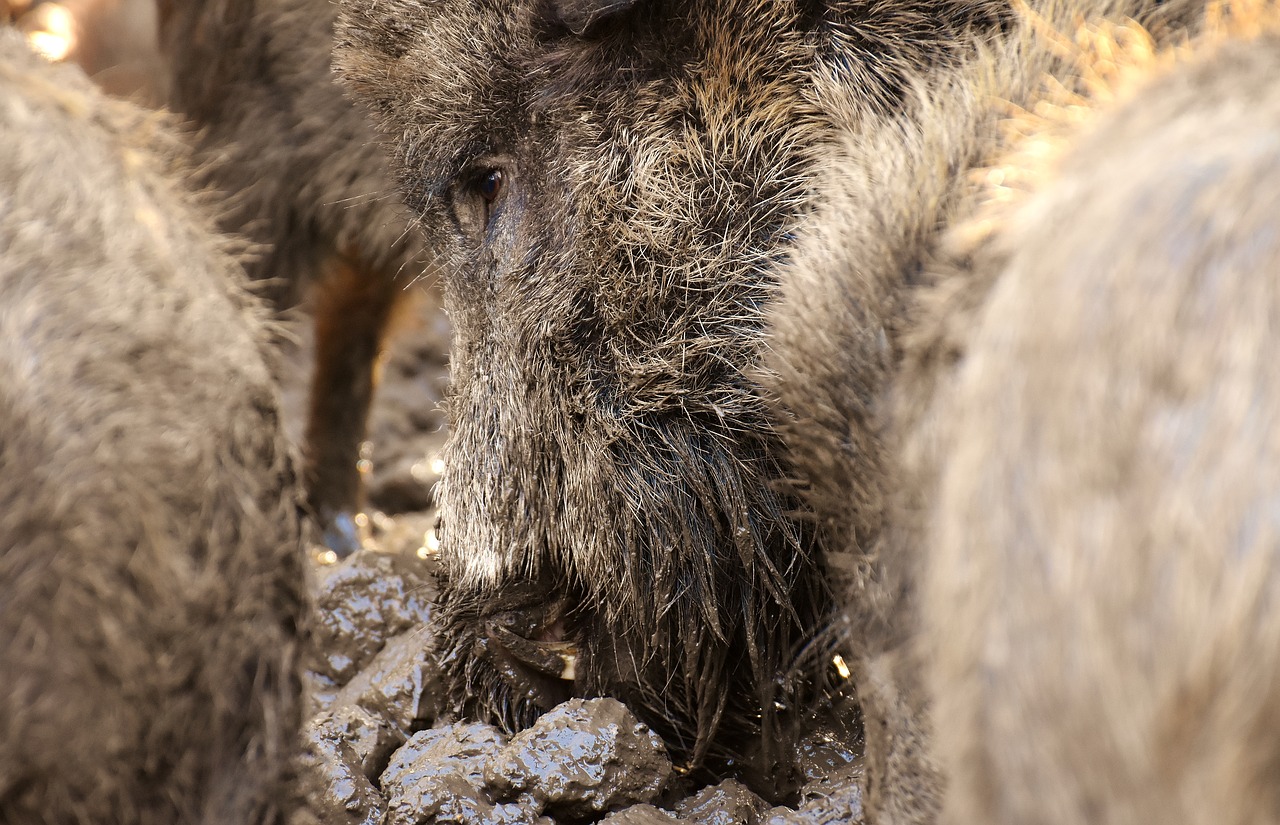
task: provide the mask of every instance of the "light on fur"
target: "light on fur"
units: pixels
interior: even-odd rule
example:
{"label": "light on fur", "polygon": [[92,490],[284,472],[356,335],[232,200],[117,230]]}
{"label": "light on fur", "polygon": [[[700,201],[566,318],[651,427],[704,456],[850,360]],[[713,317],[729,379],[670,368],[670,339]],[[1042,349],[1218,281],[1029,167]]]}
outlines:
{"label": "light on fur", "polygon": [[28,43],[38,52],[47,59],[54,62],[63,60],[72,52],[76,45],[75,20],[70,11],[55,2],[41,6],[31,13],[35,27],[27,32]]}

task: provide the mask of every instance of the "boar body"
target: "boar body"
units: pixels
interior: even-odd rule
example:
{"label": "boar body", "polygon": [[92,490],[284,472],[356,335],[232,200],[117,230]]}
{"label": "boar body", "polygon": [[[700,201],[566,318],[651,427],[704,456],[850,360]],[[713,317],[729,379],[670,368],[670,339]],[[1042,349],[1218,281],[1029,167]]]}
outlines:
{"label": "boar body", "polygon": [[268,823],[288,804],[290,768],[300,714],[297,641],[303,606],[299,510],[301,500],[280,422],[276,388],[264,354],[269,328],[228,246],[185,185],[188,148],[167,118],[102,96],[74,67],[49,67],[12,30],[0,30],[0,288],[0,745],[0,819],[7,823]]}
{"label": "boar body", "polygon": [[[1141,20],[1156,44],[1180,43],[1203,19],[1203,3],[1043,2],[1017,12],[999,36],[988,38],[958,64],[918,77],[899,112],[887,117],[869,116],[857,87],[820,77],[813,93],[833,115],[839,129],[830,143],[815,150],[815,205],[782,272],[771,317],[768,385],[793,475],[802,482],[843,608],[847,656],[866,725],[867,817],[878,824],[935,822],[947,783],[932,742],[933,715],[926,659],[942,654],[920,645],[921,569],[929,550],[923,528],[934,499],[937,429],[950,415],[938,387],[966,348],[976,310],[990,288],[991,274],[971,270],[954,237],[985,225],[975,217],[988,197],[1001,192],[987,182],[1006,179],[1011,188],[1027,185],[1014,168],[992,168],[1007,149],[1011,114],[1038,110],[1050,89],[1079,90],[1084,81],[1071,36],[1083,18],[1112,25]],[[936,620],[946,627],[947,602],[938,600]]]}
{"label": "boar body", "polygon": [[1280,752],[1274,732],[1280,719],[1280,535],[1276,506],[1280,492],[1280,387],[1274,369],[1280,326],[1280,90],[1280,37],[1202,47],[1072,138],[1066,154],[960,270],[943,277],[977,293],[959,362],[939,380],[929,432],[936,438],[923,529],[922,607],[926,665],[934,697],[939,759],[950,780],[944,821],[1006,823],[1263,823],[1280,817],[1275,778]]}

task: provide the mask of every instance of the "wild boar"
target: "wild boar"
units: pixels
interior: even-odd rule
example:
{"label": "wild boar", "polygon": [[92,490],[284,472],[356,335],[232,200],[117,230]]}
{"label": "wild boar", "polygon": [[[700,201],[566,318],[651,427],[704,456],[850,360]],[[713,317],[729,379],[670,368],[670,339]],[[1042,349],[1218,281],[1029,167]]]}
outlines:
{"label": "wild boar", "polygon": [[[1017,10],[1000,36],[985,40],[961,64],[918,77],[898,114],[869,118],[858,89],[839,80],[819,82],[815,93],[840,120],[839,137],[816,150],[817,206],[799,231],[771,311],[769,377],[787,454],[818,525],[820,540],[845,601],[846,654],[865,719],[868,819],[878,823],[933,822],[943,798],[945,780],[931,741],[933,718],[925,667],[936,652],[919,650],[920,566],[929,549],[921,525],[932,503],[931,462],[936,424],[950,416],[934,387],[964,349],[987,280],[968,271],[966,255],[950,250],[953,235],[991,222],[973,217],[998,180],[1014,185],[1018,164],[992,168],[1011,135],[1010,116],[1048,103],[1047,89],[1077,89],[1084,81],[1071,36],[1081,16],[1097,20],[1141,20],[1154,43],[1178,42],[1200,24],[1202,3],[1047,3]],[[940,627],[949,627],[946,599],[930,602]],[[966,277],[940,277],[946,265],[965,271]],[[940,696],[949,689],[941,679],[932,685]]]}
{"label": "wild boar", "polygon": [[916,0],[877,5],[756,0],[483,3],[470,0],[349,0],[339,24],[336,65],[388,134],[406,200],[439,243],[445,299],[455,330],[446,468],[440,489],[445,663],[459,708],[518,727],[569,694],[622,697],[687,765],[722,764],[754,736],[777,758],[788,752],[780,722],[824,660],[801,652],[829,618],[830,600],[812,522],[805,517],[760,379],[766,345],[767,307],[810,199],[812,150],[835,135],[834,117],[814,94],[820,77],[858,87],[865,111],[888,116],[909,93],[907,79],[952,61],[971,46],[967,35],[997,25],[1001,3]]}
{"label": "wild boar", "polygon": [[[1203,38],[1175,59],[1133,61],[1150,78],[1112,103],[1098,95],[1071,102],[1075,108],[1102,110],[1071,129],[1028,128],[1012,164],[1051,154],[1031,186],[995,216],[980,212],[982,238],[941,269],[938,288],[964,296],[966,336],[940,379],[916,447],[932,465],[922,511],[921,598],[925,667],[935,704],[938,760],[949,780],[942,818],[949,823],[1237,823],[1274,821],[1280,814],[1275,778],[1280,752],[1273,730],[1280,719],[1280,533],[1276,505],[1280,498],[1280,387],[1273,366],[1280,335],[1280,85],[1280,28],[1255,38]],[[1107,48],[1104,60],[1123,64],[1124,48]],[[1048,152],[1047,130],[1067,148]]]}
{"label": "wild boar", "polygon": [[281,426],[276,387],[264,354],[269,335],[265,311],[250,294],[229,240],[215,233],[205,205],[187,189],[188,146],[169,118],[103,97],[75,66],[54,67],[31,52],[16,31],[0,29],[0,325],[0,780],[0,819],[7,823],[275,823],[289,803],[291,766],[300,719],[297,649],[304,602],[299,487]]}
{"label": "wild boar", "polygon": [[324,0],[158,0],[161,46],[170,68],[170,104],[200,127],[199,159],[206,183],[226,193],[231,207],[223,214],[222,229],[246,235],[257,246],[246,259],[247,271],[278,310],[290,309],[312,293],[316,348],[305,441],[305,481],[311,507],[325,530],[326,544],[343,555],[355,550],[361,542],[352,517],[364,506],[358,464],[376,381],[376,363],[398,307],[407,307],[411,284],[427,275],[428,257],[424,240],[396,195],[385,156],[363,114],[346,99],[329,71],[336,4]]}

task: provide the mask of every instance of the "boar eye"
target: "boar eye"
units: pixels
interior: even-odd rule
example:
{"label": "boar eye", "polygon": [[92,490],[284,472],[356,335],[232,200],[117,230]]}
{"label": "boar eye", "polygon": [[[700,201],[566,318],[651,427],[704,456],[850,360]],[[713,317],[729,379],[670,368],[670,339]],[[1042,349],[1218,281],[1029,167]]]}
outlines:
{"label": "boar eye", "polygon": [[491,168],[480,172],[474,180],[474,187],[483,204],[483,227],[487,229],[495,214],[506,185],[506,176],[501,168]]}
{"label": "boar eye", "polygon": [[492,169],[481,175],[478,181],[478,188],[480,196],[489,204],[494,203],[501,194],[505,183],[505,178],[501,169]]}
{"label": "boar eye", "polygon": [[484,243],[487,234],[493,222],[502,210],[511,193],[514,180],[509,165],[490,157],[487,163],[475,165],[458,177],[451,189],[454,213],[460,229],[476,244]]}

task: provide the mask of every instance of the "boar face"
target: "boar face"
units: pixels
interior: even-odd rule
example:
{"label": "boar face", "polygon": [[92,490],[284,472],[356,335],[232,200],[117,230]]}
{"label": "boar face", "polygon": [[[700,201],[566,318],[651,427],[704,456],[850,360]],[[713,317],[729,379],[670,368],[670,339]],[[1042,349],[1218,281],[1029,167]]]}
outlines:
{"label": "boar face", "polygon": [[495,3],[472,0],[351,0],[339,25],[337,66],[389,133],[407,200],[442,247],[446,301],[456,330],[447,468],[440,490],[447,650],[455,697],[462,708],[518,727],[569,693],[620,695],[663,734],[676,753],[698,763],[712,750],[726,713],[737,730],[770,729],[787,671],[824,612],[826,599],[807,522],[792,517],[799,506],[759,384],[766,309],[809,190],[807,152],[826,135],[826,121],[809,93],[814,66],[865,85],[869,110],[891,104],[900,66],[934,45],[951,11],[931,17],[911,3],[882,13],[868,28],[901,33],[902,56],[850,42],[841,11],[793,1]]}

